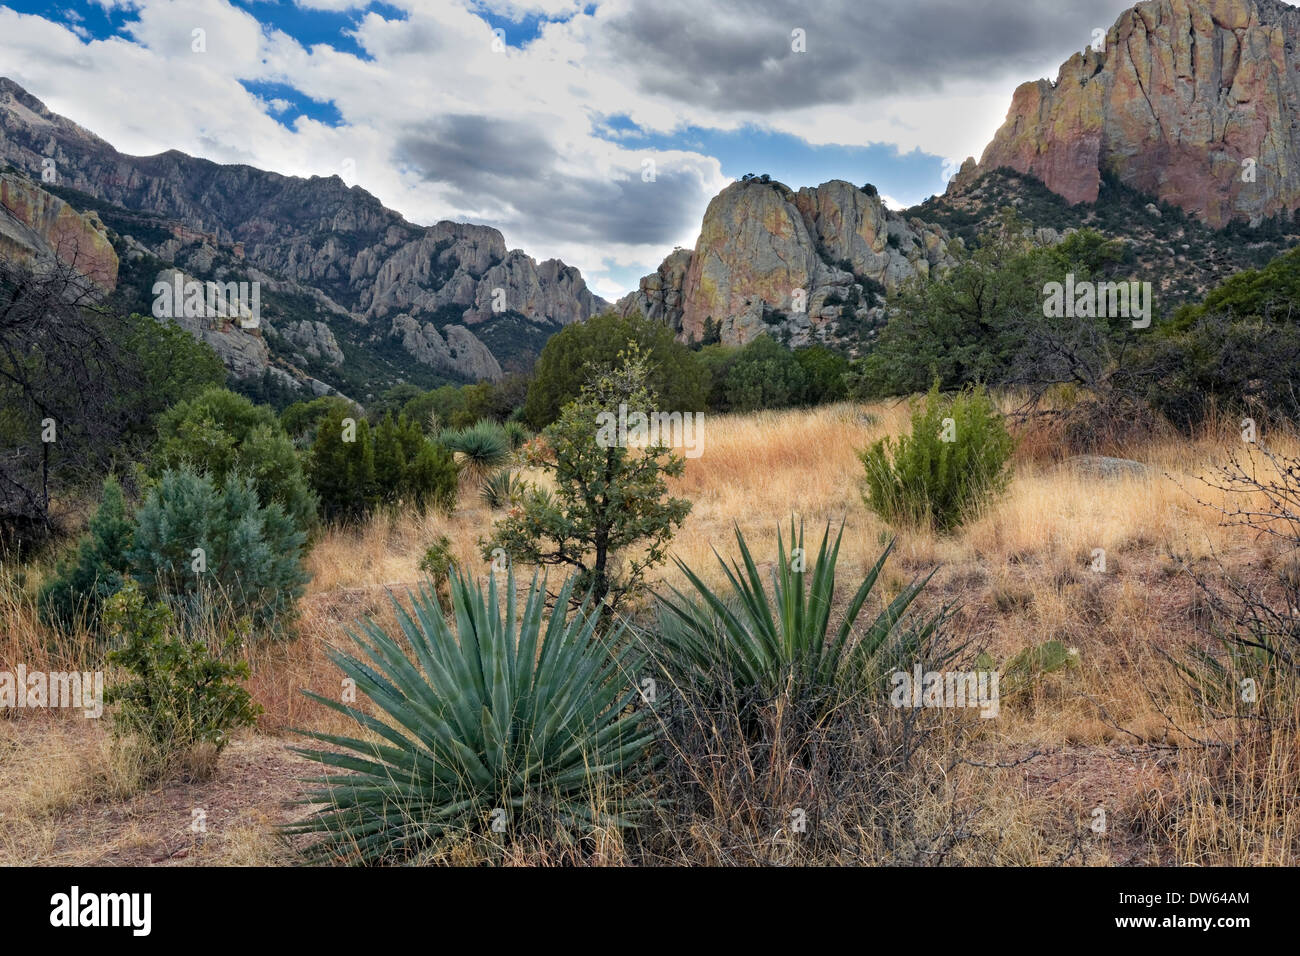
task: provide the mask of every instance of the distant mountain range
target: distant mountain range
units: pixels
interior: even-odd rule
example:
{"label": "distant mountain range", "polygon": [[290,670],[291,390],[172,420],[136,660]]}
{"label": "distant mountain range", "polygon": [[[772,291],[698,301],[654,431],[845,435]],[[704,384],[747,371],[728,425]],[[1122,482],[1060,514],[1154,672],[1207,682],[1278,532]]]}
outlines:
{"label": "distant mountain range", "polygon": [[[259,280],[263,286],[261,329],[222,328],[205,335],[239,378],[273,374],[292,387],[345,391],[361,399],[401,380],[427,384],[500,378],[504,371],[527,368],[549,335],[564,325],[590,317],[609,305],[588,289],[578,269],[553,259],[539,263],[520,250],[507,250],[501,232],[490,227],[444,221],[427,227],[412,224],[360,187],[347,187],[339,177],[302,179],[239,165],[222,165],[174,151],[148,157],[129,157],[72,121],[55,114],[12,80],[0,78],[0,166],[10,166],[9,193],[25,197],[19,208],[41,205],[37,191],[62,200],[76,212],[94,212],[120,262],[116,294],[135,310],[149,312],[156,277],[175,268],[198,280]],[[8,219],[9,242],[30,225],[7,202],[0,216]]]}

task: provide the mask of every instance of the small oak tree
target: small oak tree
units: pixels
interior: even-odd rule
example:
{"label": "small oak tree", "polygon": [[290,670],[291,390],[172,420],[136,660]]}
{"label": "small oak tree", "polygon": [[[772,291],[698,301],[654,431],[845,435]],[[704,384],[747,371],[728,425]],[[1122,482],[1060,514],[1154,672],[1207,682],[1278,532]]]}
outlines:
{"label": "small oak tree", "polygon": [[665,446],[631,447],[623,434],[611,441],[610,416],[619,421],[619,406],[649,414],[654,410],[655,397],[648,387],[649,365],[635,344],[619,354],[620,366],[597,374],[542,435],[542,440],[526,446],[527,462],[552,474],[555,492],[528,485],[518,503],[494,527],[491,539],[479,541],[486,559],[492,560],[498,549],[526,564],[563,566],[577,571],[579,594],[590,588],[595,606],[606,604],[612,611],[641,590],[645,570],[664,561],[667,544],[690,510],[690,501],[668,497],[666,478],[680,476],[686,463]]}

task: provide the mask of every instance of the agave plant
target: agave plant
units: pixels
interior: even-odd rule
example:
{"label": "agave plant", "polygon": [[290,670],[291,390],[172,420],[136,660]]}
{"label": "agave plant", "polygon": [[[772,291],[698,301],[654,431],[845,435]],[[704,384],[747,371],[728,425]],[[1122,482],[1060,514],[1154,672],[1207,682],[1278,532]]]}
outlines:
{"label": "agave plant", "polygon": [[770,699],[783,691],[795,698],[835,699],[835,692],[870,687],[890,673],[907,666],[947,616],[947,607],[915,626],[904,626],[905,614],[934,573],[905,587],[866,627],[855,634],[855,625],[894,545],[891,541],[851,598],[833,635],[830,623],[836,580],[836,565],[844,527],[830,544],[828,525],[809,573],[802,523],[796,535],[792,519],[790,554],[778,528],[778,561],[772,573],[773,594],[770,598],[741,530],[734,530],[742,561],[729,564],[718,556],[730,586],[725,596],[715,593],[680,559],[674,560],[697,594],[693,598],[672,587],[672,597],[660,596],[659,637],[663,662],[667,667],[691,672],[696,680],[715,683],[723,674],[738,693],[750,698]]}
{"label": "agave plant", "polygon": [[494,421],[481,420],[472,426],[457,430],[444,430],[439,437],[439,441],[454,452],[459,452],[463,457],[462,464],[473,481],[480,482],[507,460],[510,450],[510,441],[502,427]]}
{"label": "agave plant", "polygon": [[331,658],[372,702],[378,715],[305,691],[309,697],[352,718],[367,734],[362,737],[304,732],[330,749],[294,748],[300,753],[333,769],[302,802],[325,805],[287,832],[324,835],[308,853],[315,859],[372,863],[407,858],[444,838],[492,830],[496,821],[507,822],[507,835],[542,824],[628,826],[648,803],[638,787],[654,731],[630,705],[639,697],[635,678],[642,660],[619,633],[598,637],[598,615],[586,601],[571,619],[564,616],[574,579],[566,581],[552,613],[545,610],[546,585],[534,576],[521,614],[517,614],[513,571],[509,575],[502,614],[494,577],[488,589],[453,570],[452,601],[457,634],[453,634],[431,589],[425,584],[413,595],[409,612],[394,598],[401,636],[393,636],[371,620],[352,636],[365,660],[331,649]]}
{"label": "agave plant", "polygon": [[488,507],[494,510],[505,508],[518,495],[523,491],[524,484],[517,473],[508,469],[504,469],[495,473],[485,481],[480,493],[481,498]]}

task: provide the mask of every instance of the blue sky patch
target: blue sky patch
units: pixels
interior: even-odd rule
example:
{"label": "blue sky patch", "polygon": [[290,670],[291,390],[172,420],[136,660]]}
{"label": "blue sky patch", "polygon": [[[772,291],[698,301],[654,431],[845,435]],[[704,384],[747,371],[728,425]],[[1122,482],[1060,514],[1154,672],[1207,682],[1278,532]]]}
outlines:
{"label": "blue sky patch", "polygon": [[241,86],[268,103],[268,115],[290,130],[296,129],[294,125],[298,118],[303,116],[331,127],[342,125],[342,115],[333,103],[314,100],[291,85],[277,82],[240,80]]}
{"label": "blue sky patch", "polygon": [[[519,20],[514,20],[481,4],[475,4],[473,12],[493,29],[502,29],[507,47],[522,48],[538,37],[547,24],[566,22],[579,14],[576,10],[569,15],[549,17],[534,13],[524,14]],[[581,12],[589,16],[596,8],[595,4],[588,4]]]}
{"label": "blue sky patch", "polygon": [[799,137],[747,125],[732,131],[689,127],[668,133],[645,133],[625,115],[601,117],[595,124],[595,134],[629,149],[688,150],[715,157],[720,161],[724,175],[737,179],[748,173],[767,174],[793,188],[818,185],[832,179],[843,179],[860,186],[871,182],[882,192],[909,206],[947,188],[942,176],[943,158],[915,150],[903,154],[895,145],[879,143],[863,146],[841,145],[813,145]]}

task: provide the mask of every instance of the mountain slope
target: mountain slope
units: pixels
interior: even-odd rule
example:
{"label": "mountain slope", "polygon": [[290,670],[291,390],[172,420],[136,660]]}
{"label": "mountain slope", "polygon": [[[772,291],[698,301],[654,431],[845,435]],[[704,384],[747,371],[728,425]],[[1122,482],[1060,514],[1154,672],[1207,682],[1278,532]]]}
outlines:
{"label": "mountain slope", "polygon": [[360,187],[347,187],[339,177],[294,178],[241,165],[222,165],[174,151],[148,157],[129,157],[68,119],[55,115],[13,81],[0,77],[0,160],[38,180],[44,168],[52,169],[58,186],[122,210],[154,215],[149,234],[123,233],[137,249],[168,263],[191,245],[189,266],[202,279],[204,261],[228,255],[246,269],[262,272],[313,303],[283,336],[322,357],[337,354],[315,323],[320,322],[336,337],[421,365],[462,380],[498,378],[504,369],[526,367],[543,339],[564,325],[587,318],[608,305],[588,290],[579,271],[555,259],[538,263],[519,250],[507,250],[501,233],[491,227],[442,221],[430,227],[414,226]]}

